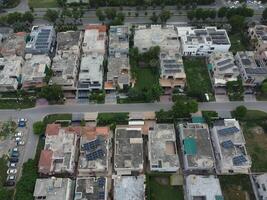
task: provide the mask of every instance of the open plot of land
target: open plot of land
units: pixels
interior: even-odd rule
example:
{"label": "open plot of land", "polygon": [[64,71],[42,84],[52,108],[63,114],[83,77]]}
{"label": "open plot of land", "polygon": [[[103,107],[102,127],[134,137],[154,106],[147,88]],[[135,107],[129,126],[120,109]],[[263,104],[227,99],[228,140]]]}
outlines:
{"label": "open plot of land", "polygon": [[266,132],[267,126],[267,113],[266,113],[259,111],[249,110],[245,118],[242,122],[242,126],[246,143],[247,150],[252,159],[252,171],[255,172],[260,172],[267,171],[267,156],[265,156],[267,153],[267,130]]}
{"label": "open plot of land", "polygon": [[251,200],[255,200],[255,198],[251,184],[250,180],[248,175],[226,175],[224,176],[219,176],[221,187],[223,192],[224,200],[246,200],[250,199]]}
{"label": "open plot of land", "polygon": [[29,0],[29,6],[35,8],[53,8],[58,6],[57,3],[57,1],[55,0]]}
{"label": "open plot of land", "polygon": [[145,68],[137,67],[133,69],[133,73],[135,74],[136,80],[135,88],[139,89],[140,90],[147,89],[151,89],[152,86],[158,83],[158,74],[156,70],[156,69],[149,68]]}
{"label": "open plot of land", "polygon": [[231,42],[231,46],[230,51],[236,52],[239,51],[245,51],[246,49],[246,48],[245,44],[241,41],[242,39],[242,37],[240,33],[235,34],[229,35],[229,38]]}
{"label": "open plot of land", "polygon": [[166,175],[148,175],[147,178],[148,179],[147,182],[148,185],[147,189],[149,190],[148,193],[148,200],[182,200],[184,199],[183,190],[182,186],[176,187],[178,186],[171,186],[170,183],[170,176]]}
{"label": "open plot of land", "polygon": [[200,58],[188,58],[184,59],[184,65],[186,74],[187,84],[187,91],[190,96],[204,96],[205,93],[208,93],[210,97],[213,97],[212,87],[206,64],[204,59]]}

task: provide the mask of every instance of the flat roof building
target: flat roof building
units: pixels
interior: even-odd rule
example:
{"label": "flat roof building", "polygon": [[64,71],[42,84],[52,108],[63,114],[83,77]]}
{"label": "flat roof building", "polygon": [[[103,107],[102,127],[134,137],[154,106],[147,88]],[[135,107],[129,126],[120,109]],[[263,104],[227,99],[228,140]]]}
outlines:
{"label": "flat roof building", "polygon": [[51,55],[53,52],[56,39],[56,34],[55,30],[53,26],[33,26],[30,35],[30,37],[26,44],[25,51],[26,53],[33,54],[44,54]]}
{"label": "flat roof building", "polygon": [[0,54],[5,57],[9,56],[13,56],[15,55],[24,57],[22,56],[24,56],[26,41],[26,37],[27,33],[25,32],[18,32],[16,33],[12,33],[7,35],[7,37],[3,38],[2,44],[0,46]]}
{"label": "flat roof building", "polygon": [[218,173],[225,174],[239,173],[248,174],[251,166],[251,161],[250,157],[247,153],[245,145],[245,141],[242,130],[237,120],[233,119],[225,119],[222,121],[218,121],[211,130],[212,130],[212,138],[214,149],[215,157],[217,161],[216,164],[216,168]]}
{"label": "flat roof building", "polygon": [[106,200],[107,198],[107,178],[103,177],[78,177],[76,181],[75,193],[74,200]]}
{"label": "flat roof building", "polygon": [[183,61],[182,56],[178,53],[161,53],[160,56],[160,78],[159,82],[162,87],[165,88],[176,88],[176,87],[180,88],[184,88],[186,83],[186,75],[184,69]]}
{"label": "flat roof building", "polygon": [[150,171],[171,172],[175,172],[179,170],[179,162],[176,143],[176,136],[174,126],[173,124],[156,124],[154,128],[149,130],[148,139],[148,155],[150,163]]}
{"label": "flat roof building", "polygon": [[195,200],[199,199],[212,200],[223,200],[222,190],[221,189],[219,179],[212,175],[206,175],[208,176],[200,175],[190,175],[186,177],[186,191],[185,193],[187,197],[187,200]]}
{"label": "flat roof building", "polygon": [[188,56],[192,55],[193,56],[197,55],[202,56],[207,56],[213,52],[228,52],[230,48],[231,44],[227,33],[226,30],[222,29],[217,29],[217,27],[204,27],[206,28],[199,29],[192,27],[177,27],[178,35],[181,41],[182,51],[183,56]]}
{"label": "flat roof building", "polygon": [[8,57],[0,58],[0,92],[14,91],[17,90],[18,84],[19,84],[22,67],[24,63],[24,62],[23,58],[19,56],[14,55]]}
{"label": "flat roof building", "polygon": [[145,198],[145,176],[143,175],[139,175],[141,176],[116,176],[114,179],[114,199],[117,200],[144,200]]}
{"label": "flat roof building", "polygon": [[255,184],[256,184],[256,194],[258,198],[256,199],[261,200],[267,200],[267,192],[266,187],[267,189],[267,173],[263,173],[265,174],[255,175],[253,175],[253,179]]}
{"label": "flat roof building", "polygon": [[66,128],[62,128],[57,124],[48,124],[46,130],[46,136],[44,150],[42,150],[38,166],[38,172],[42,174],[48,174],[46,175],[65,173],[70,173],[70,174],[74,173],[76,156],[77,140],[77,135],[80,134],[79,130],[70,127]]}
{"label": "flat roof building", "polygon": [[237,80],[240,73],[238,68],[236,64],[235,63],[235,59],[232,52],[214,52],[209,56],[208,61],[209,59],[210,70],[212,78],[212,82],[214,87],[225,87],[228,81],[235,81]]}
{"label": "flat roof building", "polygon": [[174,25],[164,25],[166,26],[158,25],[154,25],[148,26],[144,25],[140,25],[135,28],[134,41],[134,46],[138,48],[139,52],[143,53],[144,52],[148,51],[151,47],[159,46],[161,50],[161,52],[174,52],[179,53],[180,51],[180,42],[178,39],[178,35]]}
{"label": "flat roof building", "polygon": [[252,44],[255,48],[255,50],[259,53],[260,53],[267,50],[267,26],[265,25],[255,25],[254,27],[250,27],[248,30],[248,35],[250,39]]}
{"label": "flat roof building", "polygon": [[123,55],[127,56],[129,52],[129,27],[127,26],[122,25],[120,26],[110,26],[109,31],[109,56],[114,56],[117,54]]}
{"label": "flat roof building", "polygon": [[71,200],[73,199],[74,187],[74,181],[68,178],[62,178],[50,177],[52,178],[37,179],[35,185],[33,196],[36,200],[40,199],[53,200]]}
{"label": "flat roof building", "polygon": [[182,150],[184,165],[184,169],[187,170],[205,170],[211,171],[214,167],[214,161],[211,143],[208,126],[206,124],[196,123],[189,123],[185,124],[179,124],[180,141],[182,146]]}
{"label": "flat roof building", "polygon": [[240,51],[242,52],[237,52],[235,56],[237,66],[239,67],[241,77],[243,81],[243,85],[246,86],[251,86],[253,87],[261,84],[267,77],[267,68],[265,67],[260,66],[256,59],[255,52],[251,51]]}
{"label": "flat roof building", "polygon": [[107,80],[105,83],[105,90],[116,90],[117,86],[118,87],[122,89],[126,87],[130,86],[131,82],[130,66],[129,62],[129,58],[125,56],[118,55],[115,57],[109,57],[108,61],[108,65]]}
{"label": "flat roof building", "polygon": [[23,67],[22,68],[22,88],[24,89],[39,88],[43,87],[46,83],[45,82],[46,72],[47,68],[50,68],[51,66],[51,61],[49,56],[45,55],[38,55],[26,54],[25,57],[25,63]]}
{"label": "flat roof building", "polygon": [[120,175],[129,175],[133,172],[142,172],[143,170],[143,141],[142,137],[141,128],[127,127],[123,127],[117,126],[115,132],[115,136],[114,157],[114,168],[117,174]]}
{"label": "flat roof building", "polygon": [[76,91],[76,90],[78,75],[80,60],[80,55],[82,40],[83,37],[82,32],[78,31],[69,31],[65,32],[59,32],[57,35],[57,47],[56,54],[53,60],[53,62],[52,69],[54,74],[50,81],[50,84],[56,84],[61,86],[63,90],[68,91]]}
{"label": "flat roof building", "polygon": [[107,127],[84,127],[82,130],[82,134],[80,138],[80,154],[78,166],[78,170],[79,176],[84,176],[90,174],[90,173],[99,172],[105,173],[108,169],[109,149],[109,139],[110,129]]}

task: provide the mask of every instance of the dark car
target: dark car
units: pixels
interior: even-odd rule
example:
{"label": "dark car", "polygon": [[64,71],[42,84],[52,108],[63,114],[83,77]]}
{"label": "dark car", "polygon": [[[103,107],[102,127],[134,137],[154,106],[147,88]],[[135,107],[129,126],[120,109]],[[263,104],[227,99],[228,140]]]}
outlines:
{"label": "dark car", "polygon": [[19,157],[19,152],[14,151],[11,153],[11,157]]}
{"label": "dark car", "polygon": [[14,186],[15,185],[15,181],[13,180],[7,180],[5,184],[7,186]]}
{"label": "dark car", "polygon": [[17,163],[19,161],[18,157],[10,157],[9,160],[10,162]]}

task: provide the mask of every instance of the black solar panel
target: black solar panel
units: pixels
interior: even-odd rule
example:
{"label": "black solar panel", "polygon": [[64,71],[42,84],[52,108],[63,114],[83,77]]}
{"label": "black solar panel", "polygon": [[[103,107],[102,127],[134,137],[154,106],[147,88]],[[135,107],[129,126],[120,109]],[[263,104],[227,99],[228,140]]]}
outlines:
{"label": "black solar panel", "polygon": [[228,140],[221,143],[221,144],[224,148],[229,149],[233,147],[234,147],[234,145],[232,141],[230,140]]}
{"label": "black solar panel", "polygon": [[235,66],[235,65],[231,63],[229,64],[219,68],[219,71],[223,71],[231,68]]}
{"label": "black solar panel", "polygon": [[105,199],[105,193],[103,192],[98,192],[98,199],[101,200]]}
{"label": "black solar panel", "polygon": [[222,135],[226,135],[233,134],[239,132],[239,129],[238,128],[234,126],[235,127],[230,127],[218,130],[218,134]]}
{"label": "black solar panel", "polygon": [[227,59],[222,61],[221,61],[217,63],[218,66],[222,66],[223,65],[230,62],[231,60],[232,59]]}
{"label": "black solar panel", "polygon": [[104,177],[100,177],[99,179],[98,177],[98,186],[102,188],[103,186],[104,188],[105,182],[105,178]]}
{"label": "black solar panel", "polygon": [[237,166],[239,166],[246,162],[248,160],[242,155],[238,156],[237,156],[233,158],[233,164]]}
{"label": "black solar panel", "polygon": [[104,153],[102,149],[98,149],[100,150],[97,150],[88,154],[86,154],[86,159],[89,160],[95,160],[99,158],[102,158],[104,155]]}
{"label": "black solar panel", "polygon": [[92,141],[91,141],[82,145],[82,148],[87,151],[90,151],[96,149],[97,147],[100,143],[99,139],[98,138],[96,140]]}

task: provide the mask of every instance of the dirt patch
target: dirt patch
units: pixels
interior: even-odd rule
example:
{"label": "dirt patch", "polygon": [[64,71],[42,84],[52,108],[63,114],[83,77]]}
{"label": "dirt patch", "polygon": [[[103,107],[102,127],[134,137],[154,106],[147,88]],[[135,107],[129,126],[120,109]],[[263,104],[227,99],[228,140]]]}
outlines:
{"label": "dirt patch", "polygon": [[259,134],[258,135],[264,134],[264,131],[262,127],[258,126],[254,127],[249,130],[251,133]]}
{"label": "dirt patch", "polygon": [[162,177],[158,176],[160,177],[156,177],[154,178],[156,182],[162,185],[169,185],[169,177],[164,177],[166,176]]}

